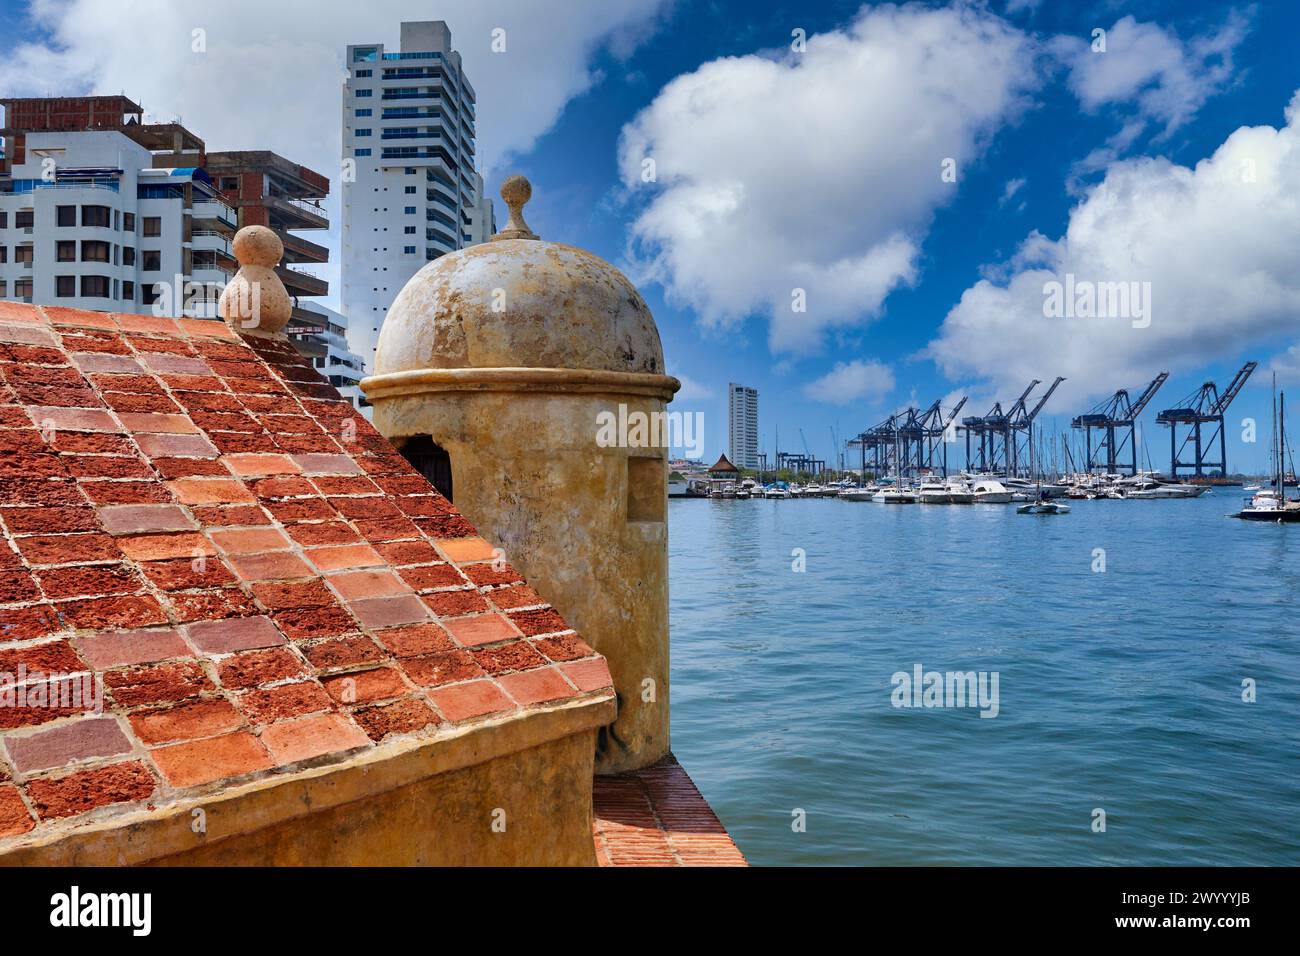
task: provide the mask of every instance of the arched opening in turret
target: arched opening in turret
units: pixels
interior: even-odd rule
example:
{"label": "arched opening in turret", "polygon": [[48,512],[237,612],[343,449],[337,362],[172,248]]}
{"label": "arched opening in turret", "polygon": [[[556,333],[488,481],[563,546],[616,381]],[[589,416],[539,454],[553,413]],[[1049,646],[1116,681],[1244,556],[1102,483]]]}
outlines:
{"label": "arched opening in turret", "polygon": [[453,501],[453,490],[452,471],[449,453],[428,435],[410,437],[402,442],[399,449],[401,453],[413,467],[423,475],[449,501]]}

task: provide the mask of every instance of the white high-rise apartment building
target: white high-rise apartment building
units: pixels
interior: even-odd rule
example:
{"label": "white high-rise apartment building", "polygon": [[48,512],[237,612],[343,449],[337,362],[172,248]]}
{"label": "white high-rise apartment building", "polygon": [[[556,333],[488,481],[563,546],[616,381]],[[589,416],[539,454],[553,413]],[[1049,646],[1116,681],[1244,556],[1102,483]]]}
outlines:
{"label": "white high-rise apartment building", "polygon": [[729,429],[728,459],[739,468],[754,469],[759,468],[758,415],[758,393],[756,389],[733,383],[728,383]]}
{"label": "white high-rise apartment building", "polygon": [[348,73],[343,92],[343,149],[341,295],[342,312],[348,316],[348,342],[372,373],[375,348],[383,320],[397,294],[420,267],[442,255],[485,240],[496,231],[492,203],[483,194],[482,178],[475,172],[475,94],[462,69],[460,54],[451,48],[451,32],[444,21],[402,22],[399,51],[386,51],[383,44],[348,45],[346,55]]}
{"label": "white high-rise apartment building", "polygon": [[153,168],[153,153],[118,131],[86,130],[26,133],[20,162],[11,156],[8,175],[0,176],[0,298],[44,305],[117,312],[211,317],[217,294],[238,267],[231,250],[237,212],[220,196],[207,174],[197,167]]}

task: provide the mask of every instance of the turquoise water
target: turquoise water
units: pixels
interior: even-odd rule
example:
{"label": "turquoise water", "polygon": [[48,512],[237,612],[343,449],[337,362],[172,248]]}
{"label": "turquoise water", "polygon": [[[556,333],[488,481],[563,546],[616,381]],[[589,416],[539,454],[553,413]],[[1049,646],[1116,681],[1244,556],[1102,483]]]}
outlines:
{"label": "turquoise water", "polygon": [[[744,852],[754,864],[1102,864],[1300,864],[1300,564],[1300,528],[1228,520],[1242,492],[1222,490],[1193,501],[1073,501],[1071,515],[1020,516],[1007,506],[891,506],[828,500],[670,501],[673,748]],[[895,709],[890,675],[919,663],[927,670],[999,672],[999,715],[988,720],[975,709]],[[1241,701],[1245,678],[1256,681],[1257,702]],[[806,572],[792,572],[794,548],[806,551]],[[1106,811],[1106,832],[1091,831],[1096,807]],[[795,809],[806,811],[806,832],[792,831]],[[1105,572],[1093,572],[1097,548],[1105,550]]]}

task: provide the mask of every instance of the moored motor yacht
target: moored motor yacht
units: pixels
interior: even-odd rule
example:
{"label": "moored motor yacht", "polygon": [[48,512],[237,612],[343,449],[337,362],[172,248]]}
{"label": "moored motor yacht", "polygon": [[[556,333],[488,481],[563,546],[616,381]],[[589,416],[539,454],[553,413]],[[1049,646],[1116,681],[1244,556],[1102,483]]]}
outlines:
{"label": "moored motor yacht", "polygon": [[896,504],[905,504],[916,503],[918,496],[908,491],[894,487],[879,489],[871,498],[874,503]]}
{"label": "moored motor yacht", "polygon": [[974,503],[983,504],[1003,504],[1012,502],[1012,492],[999,481],[991,479],[981,479],[974,482],[971,489]]}

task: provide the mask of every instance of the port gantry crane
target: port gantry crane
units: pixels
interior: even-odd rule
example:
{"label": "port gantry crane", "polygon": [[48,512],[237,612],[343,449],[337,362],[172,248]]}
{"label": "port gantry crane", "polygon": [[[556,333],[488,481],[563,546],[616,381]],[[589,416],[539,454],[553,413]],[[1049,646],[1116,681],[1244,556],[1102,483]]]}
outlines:
{"label": "port gantry crane", "polygon": [[[1223,393],[1219,393],[1213,380],[1206,382],[1177,406],[1160,412],[1156,422],[1170,427],[1171,464],[1170,475],[1176,481],[1184,469],[1199,478],[1213,473],[1210,469],[1217,469],[1220,476],[1226,476],[1226,437],[1224,427],[1224,414],[1257,366],[1257,362],[1249,361],[1239,370]],[[1191,461],[1181,460],[1190,443],[1194,457]],[[1218,462],[1210,459],[1217,440],[1218,447]],[[1178,439],[1180,427],[1186,427],[1181,443]],[[1211,426],[1207,437],[1203,432],[1203,426]]]}
{"label": "port gantry crane", "polygon": [[893,474],[909,477],[940,471],[946,477],[948,473],[947,451],[945,436],[966,401],[964,396],[945,417],[941,407],[941,400],[937,400],[924,411],[912,406],[893,415],[845,443],[860,446],[862,469],[866,469],[870,451],[872,468],[877,476]]}
{"label": "port gantry crane", "polygon": [[[1073,418],[1071,428],[1084,431],[1086,456],[1086,471],[1090,473],[1100,470],[1108,474],[1136,474],[1138,462],[1136,422],[1156,393],[1169,377],[1168,371],[1157,374],[1135,401],[1130,402],[1128,389],[1121,389],[1089,411]],[[1121,462],[1120,457],[1127,447],[1129,461]],[[1102,434],[1094,447],[1093,443],[1094,430]]]}
{"label": "port gantry crane", "polygon": [[[1000,401],[985,416],[972,416],[962,419],[962,427],[966,434],[967,465],[981,472],[1002,473],[1011,476],[1020,476],[1021,444],[1020,434],[1024,433],[1030,474],[1034,469],[1034,451],[1032,439],[1033,421],[1065,377],[1058,377],[1030,411],[1027,406],[1028,397],[1042,381],[1032,380],[1008,411],[1003,413]],[[978,442],[978,459],[972,459],[971,437],[976,435]]]}
{"label": "port gantry crane", "polygon": [[963,396],[945,417],[941,407],[941,399],[936,399],[926,410],[915,415],[918,453],[917,465],[918,470],[927,469],[932,473],[938,470],[945,479],[949,475],[947,440],[948,432],[967,400],[967,396]]}
{"label": "port gantry crane", "polygon": [[1020,434],[1024,436],[1023,444],[1027,452],[1028,464],[1027,476],[1032,477],[1037,474],[1037,467],[1035,445],[1033,438],[1033,423],[1039,413],[1065,378],[1058,376],[1031,410],[1026,411],[1026,400],[1029,393],[1038,382],[1034,382],[1012,409],[1008,416],[1009,420],[1008,446],[1011,457],[1007,472],[1009,476],[1020,477],[1021,443]]}

